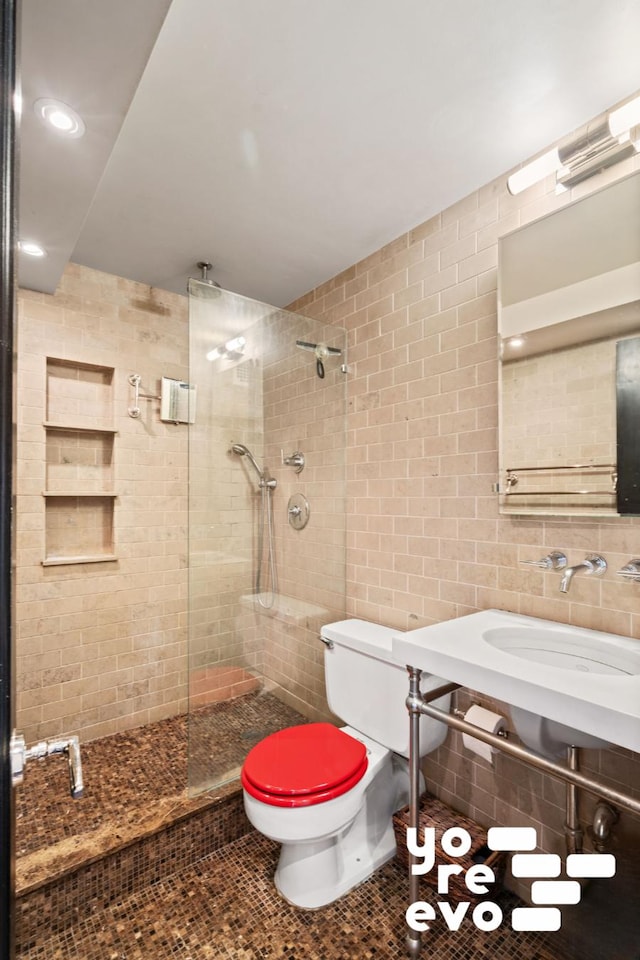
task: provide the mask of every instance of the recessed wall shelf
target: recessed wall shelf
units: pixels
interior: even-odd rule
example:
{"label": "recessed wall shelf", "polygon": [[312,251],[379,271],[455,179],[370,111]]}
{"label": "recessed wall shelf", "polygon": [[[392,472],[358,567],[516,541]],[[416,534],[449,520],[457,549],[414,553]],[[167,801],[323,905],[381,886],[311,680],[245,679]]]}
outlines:
{"label": "recessed wall shelf", "polygon": [[114,429],[110,428],[90,426],[76,426],[58,422],[44,421],[43,426],[47,429],[55,429],[60,431],[79,432],[84,432],[103,433],[117,435],[118,431]]}
{"label": "recessed wall shelf", "polygon": [[96,493],[88,492],[89,493],[62,491],[49,491],[45,490],[42,495],[45,497],[55,497],[80,498],[84,497],[93,498],[101,497],[114,498],[118,495],[113,492],[107,492],[101,491]]}
{"label": "recessed wall shelf", "polygon": [[112,561],[117,559],[114,550],[114,512],[113,467],[115,430],[112,425],[113,398],[112,393],[114,369],[48,357],[47,362],[47,418],[44,422],[46,441],[45,535],[44,566]]}
{"label": "recessed wall shelf", "polygon": [[110,562],[115,561],[119,558],[115,555],[102,555],[94,556],[82,555],[84,556],[51,558],[42,561],[42,566],[53,566],[105,562]]}

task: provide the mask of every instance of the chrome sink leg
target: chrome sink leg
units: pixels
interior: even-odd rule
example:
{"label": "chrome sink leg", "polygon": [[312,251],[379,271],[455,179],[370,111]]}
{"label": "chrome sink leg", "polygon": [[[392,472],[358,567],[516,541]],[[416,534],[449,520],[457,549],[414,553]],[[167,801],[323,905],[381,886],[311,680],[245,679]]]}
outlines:
{"label": "chrome sink leg", "polygon": [[[410,782],[409,827],[418,830],[419,822],[420,784],[421,779],[420,762],[420,747],[419,742],[421,713],[419,709],[419,704],[421,700],[420,683],[422,670],[409,666],[409,694],[406,701],[410,724],[409,772]],[[419,957],[421,950],[421,933],[408,926],[406,937],[406,944],[408,956],[412,958]],[[409,897],[411,904],[419,900],[419,875],[414,874],[413,866],[416,861],[415,856],[409,850]]]}
{"label": "chrome sink leg", "polygon": [[[578,789],[575,784],[567,783],[566,788],[566,810],[565,833],[567,854],[581,853],[583,846],[583,832],[580,826],[578,807]],[[579,748],[570,745],[567,749],[567,766],[574,771],[579,771]]]}

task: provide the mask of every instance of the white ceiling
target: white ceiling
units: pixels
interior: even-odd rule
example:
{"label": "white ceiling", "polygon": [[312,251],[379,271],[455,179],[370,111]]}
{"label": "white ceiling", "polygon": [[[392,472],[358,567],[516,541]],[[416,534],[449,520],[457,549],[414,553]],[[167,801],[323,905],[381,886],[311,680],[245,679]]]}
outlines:
{"label": "white ceiling", "polygon": [[[52,293],[68,259],[182,294],[198,259],[213,262],[212,276],[225,288],[278,305],[286,304],[640,89],[640,4],[635,0],[342,0],[55,0],[28,0],[23,11],[23,96],[20,236],[41,241],[50,254],[39,262],[20,257],[21,284]],[[44,128],[31,109],[37,97],[59,97],[84,117],[88,133],[81,139],[64,142]]]}

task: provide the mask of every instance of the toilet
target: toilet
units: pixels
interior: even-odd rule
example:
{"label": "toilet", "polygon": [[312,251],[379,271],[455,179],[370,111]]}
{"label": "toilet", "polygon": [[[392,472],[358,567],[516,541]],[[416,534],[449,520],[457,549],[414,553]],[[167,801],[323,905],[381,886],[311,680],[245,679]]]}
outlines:
{"label": "toilet", "polygon": [[[396,844],[391,815],[409,801],[409,718],[405,703],[409,688],[406,666],[392,657],[392,636],[399,631],[356,619],[348,619],[323,626],[320,636],[325,645],[324,662],[327,697],[331,711],[348,725],[339,728],[329,723],[309,723],[281,730],[265,738],[248,753],[241,774],[245,811],[254,829],[282,845],[274,880],[277,890],[290,903],[303,909],[317,909],[339,899],[396,854]],[[425,756],[444,742],[448,729],[446,725],[425,716],[420,717],[420,755]],[[423,673],[420,687],[423,693],[445,683],[441,678]],[[434,705],[449,711],[450,694],[436,700]]]}

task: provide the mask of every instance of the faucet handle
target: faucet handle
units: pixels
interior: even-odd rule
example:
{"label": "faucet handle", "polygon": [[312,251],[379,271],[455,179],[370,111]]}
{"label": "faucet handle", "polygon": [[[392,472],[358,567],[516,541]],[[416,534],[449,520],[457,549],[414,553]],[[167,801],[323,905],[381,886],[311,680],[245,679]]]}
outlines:
{"label": "faucet handle", "polygon": [[617,575],[628,581],[640,582],[640,559],[635,558],[631,560],[618,571],[617,570]]}
{"label": "faucet handle", "polygon": [[553,570],[563,569],[567,564],[567,558],[565,554],[559,551],[553,551],[540,560],[520,560],[522,564],[534,566],[542,569]]}
{"label": "faucet handle", "polygon": [[296,473],[299,474],[304,469],[305,463],[305,457],[303,453],[299,451],[295,451],[289,456],[285,456],[284,452],[281,448],[281,464],[293,467]]}

